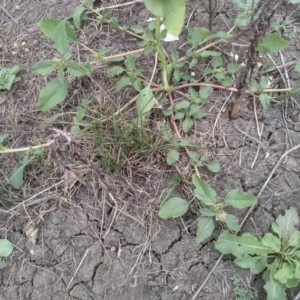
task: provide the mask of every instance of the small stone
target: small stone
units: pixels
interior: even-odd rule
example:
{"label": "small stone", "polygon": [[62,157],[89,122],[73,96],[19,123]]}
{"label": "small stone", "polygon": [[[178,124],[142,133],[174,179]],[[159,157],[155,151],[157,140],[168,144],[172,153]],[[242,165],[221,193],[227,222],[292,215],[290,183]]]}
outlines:
{"label": "small stone", "polygon": [[116,252],[116,247],[112,246],[110,250],[112,252]]}

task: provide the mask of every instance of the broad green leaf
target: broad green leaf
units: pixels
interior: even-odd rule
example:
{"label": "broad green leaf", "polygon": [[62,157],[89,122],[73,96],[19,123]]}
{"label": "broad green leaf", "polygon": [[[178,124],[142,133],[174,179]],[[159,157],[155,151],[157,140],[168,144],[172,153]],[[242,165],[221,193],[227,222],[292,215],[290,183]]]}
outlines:
{"label": "broad green leaf", "polygon": [[215,57],[216,56],[220,56],[222,53],[218,51],[209,50],[205,50],[201,52],[200,55],[201,57],[206,58],[211,56]]}
{"label": "broad green leaf", "polygon": [[257,202],[257,198],[245,192],[240,191],[240,190],[235,189],[233,190],[232,190],[225,196],[224,201],[230,205],[236,208],[242,209],[243,208],[249,207],[256,204]]}
{"label": "broad green leaf", "polygon": [[297,278],[292,278],[294,279],[289,279],[285,285],[287,288],[291,288],[299,286],[298,285],[300,280]]}
{"label": "broad green leaf", "polygon": [[[295,71],[299,73],[300,73],[300,59],[299,59],[296,64],[295,67]],[[300,1],[300,0],[299,0],[299,1]]]}
{"label": "broad green leaf", "polygon": [[191,103],[189,102],[191,101],[186,100],[182,100],[184,101],[181,101],[177,103],[176,102],[174,106],[176,110],[183,109],[185,109],[189,107]]}
{"label": "broad green leaf", "polygon": [[38,106],[41,111],[48,111],[63,101],[66,97],[68,93],[68,88],[67,83],[65,80],[63,84],[62,83],[59,79],[55,79],[52,81],[50,81],[46,87],[43,87],[40,93],[38,101]]}
{"label": "broad green leaf", "polygon": [[288,263],[283,263],[280,269],[274,275],[274,277],[275,279],[283,284],[285,284],[288,280],[293,278],[294,269],[295,269],[292,264]]}
{"label": "broad green leaf", "polygon": [[239,231],[240,229],[240,227],[237,217],[231,214],[226,214],[225,221],[226,224],[230,230],[235,231]]}
{"label": "broad green leaf", "polygon": [[0,239],[0,258],[2,257],[6,257],[10,255],[11,254],[13,250],[13,246],[11,242],[6,239]]}
{"label": "broad green leaf", "polygon": [[264,39],[258,44],[257,49],[260,53],[267,54],[273,53],[282,50],[287,47],[289,43],[285,40],[280,37],[277,33],[273,33]]}
{"label": "broad green leaf", "polygon": [[271,98],[268,94],[264,93],[263,93],[259,95],[259,100],[261,104],[265,110],[269,109],[270,106]]}
{"label": "broad green leaf", "polygon": [[297,231],[293,232],[290,236],[288,241],[287,242],[286,248],[287,247],[299,247],[300,245],[300,231]]}
{"label": "broad green leaf", "polygon": [[169,151],[167,157],[167,163],[168,165],[172,165],[174,162],[178,161],[179,157],[179,152],[176,150],[173,149]]}
{"label": "broad green leaf", "polygon": [[190,130],[193,125],[193,120],[190,118],[186,118],[182,123],[182,130],[186,133]]}
{"label": "broad green leaf", "polygon": [[108,74],[110,77],[114,77],[119,75],[121,74],[125,71],[124,68],[123,68],[120,66],[115,66],[113,67],[108,70]]}
{"label": "broad green leaf", "polygon": [[206,239],[212,235],[213,231],[215,226],[214,225],[213,219],[210,217],[202,217],[198,223],[198,226],[196,238],[196,243],[201,243]]}
{"label": "broad green leaf", "polygon": [[51,73],[54,67],[54,65],[48,60],[43,60],[35,65],[32,69],[33,72],[40,75],[47,75]]}
{"label": "broad green leaf", "polygon": [[241,65],[239,64],[235,64],[229,63],[227,67],[227,72],[228,72],[232,74],[236,73],[241,67]]}
{"label": "broad green leaf", "polygon": [[212,217],[215,216],[215,213],[209,209],[207,208],[200,208],[199,212],[203,215],[208,217]]}
{"label": "broad green leaf", "polygon": [[191,45],[195,48],[197,48],[207,37],[211,35],[210,31],[208,29],[200,27],[197,27],[193,28],[188,28],[188,38],[187,43]]}
{"label": "broad green leaf", "polygon": [[196,112],[198,113],[193,114],[193,118],[195,119],[199,119],[197,120],[204,118],[206,115],[206,113],[200,110],[201,111]]}
{"label": "broad green leaf", "polygon": [[144,32],[144,28],[140,25],[132,25],[130,28],[133,32],[139,34]]}
{"label": "broad green leaf", "polygon": [[76,116],[77,120],[81,121],[84,117],[85,116],[88,104],[88,99],[84,98],[86,99],[82,99],[80,106],[78,108]]}
{"label": "broad green leaf", "polygon": [[54,37],[54,33],[57,26],[61,21],[62,20],[47,18],[43,18],[45,19],[42,19],[37,23],[41,30],[46,36],[51,38],[53,41]]}
{"label": "broad green leaf", "polygon": [[199,105],[197,104],[192,104],[189,109],[189,114],[193,116],[195,114],[199,113],[200,109]]}
{"label": "broad green leaf", "polygon": [[162,19],[163,15],[163,9],[162,0],[144,0],[145,5],[147,9],[148,10],[155,16],[161,17]]}
{"label": "broad green leaf", "polygon": [[175,218],[179,217],[183,215],[187,212],[189,205],[189,203],[185,200],[179,197],[174,197],[169,199],[165,202],[164,203],[159,210],[158,214],[160,218],[164,219],[169,218]]}
{"label": "broad green leaf", "polygon": [[213,161],[207,164],[206,165],[207,169],[211,171],[212,172],[216,173],[220,171],[220,165],[218,161]]}
{"label": "broad green leaf", "polygon": [[151,110],[155,102],[155,99],[152,91],[149,86],[142,89],[136,102],[137,108],[137,115],[140,117]]}
{"label": "broad green leaf", "polygon": [[211,64],[214,69],[215,69],[223,65],[223,60],[221,56],[215,56],[217,57],[213,57],[215,58],[213,59]]}
{"label": "broad green leaf", "polygon": [[281,242],[278,237],[277,237],[270,233],[266,233],[264,237],[263,237],[261,241],[262,241],[263,245],[264,245],[272,249],[277,252],[281,251],[280,250],[281,244]]}
{"label": "broad green leaf", "polygon": [[163,23],[169,33],[176,36],[180,34],[181,31],[184,24],[185,14],[185,0],[164,0],[160,2],[162,2],[163,12]]}
{"label": "broad green leaf", "polygon": [[260,273],[267,267],[268,263],[267,257],[258,256],[254,256],[254,257],[249,255],[245,255],[234,260],[234,263],[240,267],[243,268],[248,268],[252,274],[258,274]]}
{"label": "broad green leaf", "polygon": [[279,215],[276,220],[276,222],[281,229],[283,233],[283,236],[284,240],[287,240],[293,232],[297,231],[299,228],[299,217],[296,210],[292,207],[289,209],[285,210],[285,215]]}
{"label": "broad green leaf", "polygon": [[86,9],[83,5],[79,5],[81,6],[76,7],[72,15],[75,27],[79,30],[81,27],[81,22],[87,18],[86,13]]}
{"label": "broad green leaf", "polygon": [[66,54],[68,49],[69,43],[68,37],[66,31],[66,27],[64,21],[61,21],[57,26],[55,29],[53,38],[54,42],[55,49],[63,55]]}
{"label": "broad green leaf", "polygon": [[79,63],[75,61],[71,60],[73,61],[70,61],[68,66],[67,68],[71,77],[74,78],[86,75],[91,75],[92,73],[92,67],[90,63],[88,62]]}
{"label": "broad green leaf", "polygon": [[297,4],[300,3],[300,0],[291,0],[289,1],[293,4]]}
{"label": "broad green leaf", "polygon": [[199,93],[199,95],[202,101],[202,99],[206,99],[210,96],[212,89],[210,86],[208,86],[200,88]]}
{"label": "broad green leaf", "polygon": [[278,223],[273,222],[271,226],[273,231],[277,234],[280,239],[283,237],[283,233],[281,229],[277,224]]}
{"label": "broad green leaf", "polygon": [[176,112],[174,116],[174,120],[182,120],[184,118],[185,114],[186,113],[180,112]]}
{"label": "broad green leaf", "polygon": [[271,250],[270,248],[263,245],[261,241],[256,237],[250,233],[244,233],[241,237],[230,234],[228,231],[224,231],[219,237],[217,241],[214,244],[217,250],[225,254],[232,254],[237,257],[241,257],[245,255],[267,255]]}
{"label": "broad green leaf", "polygon": [[21,164],[17,167],[12,170],[11,177],[9,178],[9,182],[11,183],[14,188],[19,188],[23,185],[24,181],[24,172],[26,165],[32,160],[27,156],[29,155],[25,155],[23,159]]}
{"label": "broad green leaf", "polygon": [[214,189],[208,184],[200,180],[200,178],[195,174],[193,174],[192,180],[194,185],[196,188],[194,191],[195,195],[197,198],[199,200],[206,205],[207,205],[211,206],[216,204],[216,193]]}
{"label": "broad green leaf", "polygon": [[267,76],[263,76],[265,77],[261,78],[260,83],[260,88],[264,89],[265,88],[267,87],[269,82],[269,78]]}

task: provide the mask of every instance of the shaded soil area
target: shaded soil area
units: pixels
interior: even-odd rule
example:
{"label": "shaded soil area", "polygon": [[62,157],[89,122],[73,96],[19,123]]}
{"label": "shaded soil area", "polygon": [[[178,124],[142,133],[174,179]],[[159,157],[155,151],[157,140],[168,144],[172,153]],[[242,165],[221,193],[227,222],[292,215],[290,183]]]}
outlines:
{"label": "shaded soil area", "polygon": [[[198,224],[187,221],[185,227],[173,221],[163,221],[158,218],[157,211],[162,196],[168,189],[175,169],[160,166],[166,162],[157,153],[154,162],[142,170],[140,164],[131,166],[125,161],[123,170],[117,175],[104,172],[102,176],[110,189],[103,188],[99,179],[95,178],[69,186],[55,185],[60,179],[61,173],[48,177],[52,170],[46,171],[41,167],[29,168],[24,186],[17,194],[19,200],[29,200],[22,205],[5,202],[0,211],[0,234],[16,245],[13,254],[6,259],[7,265],[0,273],[0,300],[27,299],[116,299],[175,300],[191,299],[201,284],[206,283],[196,299],[236,299],[230,277],[236,274],[241,280],[243,289],[258,290],[258,299],[266,299],[261,278],[235,266],[230,256],[224,256],[212,273],[210,273],[221,254],[214,249],[213,241],[217,239],[222,229],[218,227],[209,240],[199,245],[194,241]],[[213,91],[210,102],[206,107],[207,117],[195,124],[194,139],[199,142],[208,156],[219,161],[222,167],[220,172],[215,175],[204,170],[202,175],[222,197],[231,189],[239,189],[257,196],[266,181],[266,187],[260,197],[258,206],[246,221],[243,230],[260,235],[268,231],[271,224],[285,209],[293,207],[300,213],[300,150],[293,151],[283,159],[269,180],[269,176],[281,157],[287,150],[300,143],[300,96],[281,102],[273,101],[270,110],[264,110],[250,97],[242,102],[240,115],[233,120],[229,118],[230,106],[235,98],[229,92]],[[61,0],[43,1],[26,0],[5,2],[6,13],[0,9],[1,26],[6,35],[0,34],[0,67],[22,65],[28,73],[34,64],[43,59],[54,57],[53,49],[46,38],[42,36],[36,24],[39,19],[45,16],[67,19],[80,1]],[[36,106],[38,92],[45,83],[45,79],[31,74],[15,85],[4,103],[0,104],[0,131],[14,133],[11,147],[22,147],[47,136],[47,132],[39,127],[43,118]],[[111,103],[119,107],[130,98],[130,92],[114,94],[114,84],[105,77],[102,66],[95,71],[97,77],[84,82],[92,92],[95,99],[101,99],[99,111]],[[115,54],[135,47],[135,39],[122,40],[119,32],[104,27],[95,29],[87,23],[90,47],[94,48],[113,45]],[[221,30],[228,31],[238,10],[230,1],[217,1],[212,25],[214,31]],[[149,15],[141,2],[115,11],[121,24],[136,23],[144,25]],[[188,0],[189,26],[209,26],[209,6]],[[0,161],[2,166],[0,193],[3,200],[10,196],[7,170],[18,163],[14,156],[2,157]],[[285,62],[293,61],[298,57],[299,35],[284,53]],[[74,80],[66,107],[76,106],[79,100],[75,91],[79,84]],[[291,13],[294,7],[284,6],[275,16],[279,21]],[[293,299],[300,288],[288,290],[288,299]],[[232,211],[241,221],[247,212],[243,211]],[[193,71],[200,74],[205,66],[200,62]],[[165,48],[177,48],[184,42],[182,38],[177,42]],[[222,49],[227,53],[235,51],[235,45]],[[292,85],[294,80],[292,69],[287,68]],[[174,194],[185,195],[185,191],[176,188]],[[14,43],[20,44],[26,40],[26,47],[14,47]],[[276,55],[275,60],[280,62],[280,57]],[[105,6],[117,4],[108,2]],[[94,31],[94,38],[90,35]]]}

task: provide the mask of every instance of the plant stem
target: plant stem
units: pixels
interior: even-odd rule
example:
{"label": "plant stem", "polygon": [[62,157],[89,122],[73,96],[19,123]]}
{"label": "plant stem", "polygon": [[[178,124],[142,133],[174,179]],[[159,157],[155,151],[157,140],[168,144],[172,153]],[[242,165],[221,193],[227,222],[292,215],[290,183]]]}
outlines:
{"label": "plant stem", "polygon": [[168,75],[167,70],[168,66],[167,62],[166,57],[162,49],[160,41],[160,17],[156,17],[155,30],[155,34],[156,46],[158,55],[161,62],[162,70],[162,79],[165,90],[167,91],[169,90]]}
{"label": "plant stem", "polygon": [[47,144],[36,145],[38,146],[26,147],[22,148],[10,149],[0,150],[0,154],[5,153],[12,153],[28,151],[35,149],[38,149],[48,147],[52,144],[50,143],[45,143]]}

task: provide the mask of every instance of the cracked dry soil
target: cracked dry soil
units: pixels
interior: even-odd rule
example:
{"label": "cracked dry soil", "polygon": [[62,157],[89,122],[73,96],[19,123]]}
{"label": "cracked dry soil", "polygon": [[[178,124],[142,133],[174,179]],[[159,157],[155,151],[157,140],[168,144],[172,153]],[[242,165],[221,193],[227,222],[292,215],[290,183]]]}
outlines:
{"label": "cracked dry soil", "polygon": [[[108,210],[107,216],[102,218],[101,195],[92,195],[81,189],[79,194],[74,195],[73,204],[57,205],[53,199],[35,209],[26,210],[15,216],[13,224],[7,233],[7,238],[16,246],[12,256],[7,259],[7,266],[0,274],[0,300],[75,299],[86,300],[91,299],[144,300],[177,300],[190,299],[196,290],[206,277],[220,255],[214,248],[212,243],[220,233],[220,228],[216,229],[211,239],[200,245],[195,244],[196,224],[186,228],[180,227],[170,221],[164,222],[157,220],[152,226],[137,213],[129,216],[113,209]],[[211,144],[211,150],[222,166],[222,171],[213,177],[210,174],[210,183],[220,195],[225,195],[230,189],[237,188],[256,195],[282,154],[293,145],[300,144],[300,116],[299,111],[300,99],[298,95],[292,103],[272,103],[271,109],[267,111],[258,108],[258,119],[257,124],[253,112],[253,104],[251,100],[244,102],[241,115],[233,120],[229,120],[227,107],[221,115],[215,137],[215,142]],[[243,229],[260,235],[266,232],[270,225],[283,210],[293,206],[300,213],[300,150],[290,154],[276,171],[260,199],[260,206],[247,221]],[[263,284],[259,276],[252,277],[250,273],[235,266],[226,255],[217,267],[199,295],[197,299],[235,299],[230,278],[233,274],[238,274],[248,288],[259,289],[259,299],[266,299],[262,288]],[[7,8],[27,30],[36,34],[36,21],[43,15],[59,17],[67,17],[79,2],[74,0],[26,1],[9,1]],[[211,101],[207,117],[196,125],[204,142],[212,128],[216,117],[229,94],[219,92]],[[230,21],[234,10],[231,1],[218,1],[219,6],[213,24],[216,29],[224,28]],[[205,5],[197,5],[189,25],[207,27],[208,14]],[[133,20],[138,20],[143,23],[148,15],[142,4],[136,4],[130,14]],[[297,49],[297,41],[285,52],[287,61],[293,60]],[[288,291],[289,299],[293,299],[299,288]],[[1,227],[7,220],[8,216],[0,212]],[[191,12],[196,5],[195,1],[188,1],[188,8]],[[246,212],[234,212],[241,220]],[[283,9],[276,17],[280,18],[288,12]],[[2,22],[12,22],[5,14]],[[257,126],[262,132],[260,140],[257,134]],[[21,11],[12,10],[17,5],[21,5]]]}

